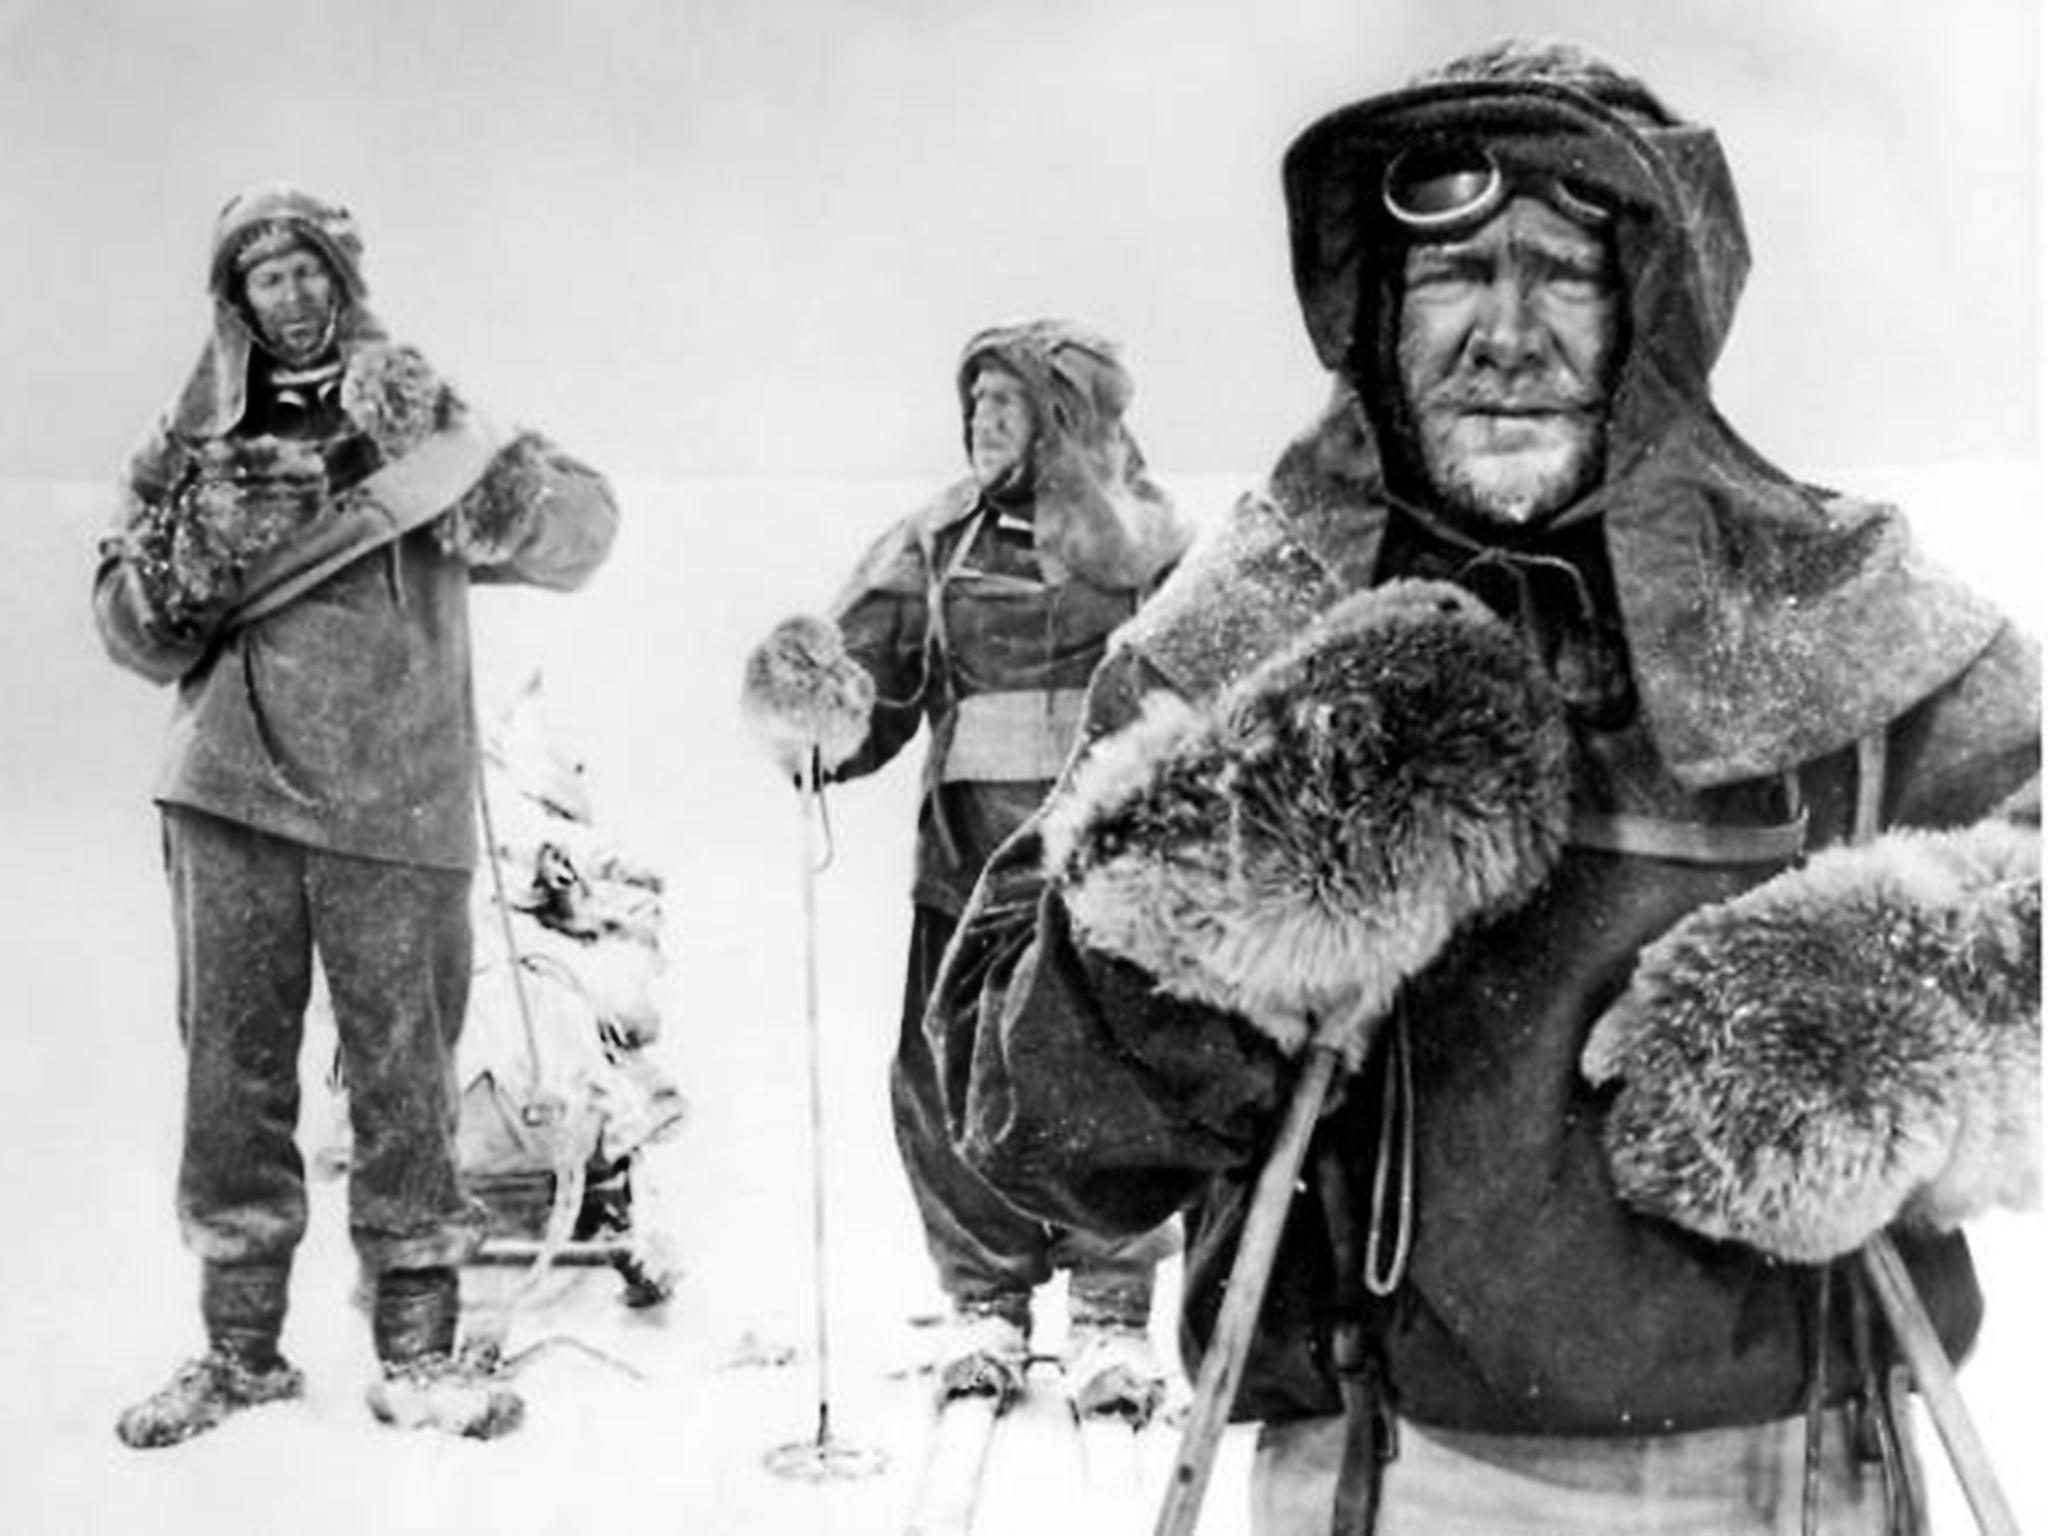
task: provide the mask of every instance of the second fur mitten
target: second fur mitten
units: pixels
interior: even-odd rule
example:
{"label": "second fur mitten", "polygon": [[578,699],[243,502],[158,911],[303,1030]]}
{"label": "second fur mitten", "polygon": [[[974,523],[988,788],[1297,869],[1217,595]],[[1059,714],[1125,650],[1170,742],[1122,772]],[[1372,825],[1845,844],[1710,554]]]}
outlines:
{"label": "second fur mitten", "polygon": [[1817,1263],[1851,1251],[1892,1222],[1947,1229],[1996,1205],[2031,1205],[2039,1187],[2040,924],[2039,832],[1995,820],[1957,832],[1895,832],[1864,846],[1829,851],[1733,900],[1697,912],[1645,950],[1630,989],[1589,1036],[1581,1067],[1594,1083],[1621,1083],[1603,1133],[1617,1189],[1624,1201],[1709,1237],[1740,1242],[1786,1260]]}

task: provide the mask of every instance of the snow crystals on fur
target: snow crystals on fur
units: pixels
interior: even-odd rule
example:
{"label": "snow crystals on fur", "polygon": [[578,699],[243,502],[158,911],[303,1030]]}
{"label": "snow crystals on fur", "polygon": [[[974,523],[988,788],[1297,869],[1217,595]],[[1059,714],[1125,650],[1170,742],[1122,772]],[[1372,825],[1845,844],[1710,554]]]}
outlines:
{"label": "snow crystals on fur", "polygon": [[1631,991],[1590,1036],[1581,1064],[1594,1083],[1623,1079],[1604,1134],[1622,1198],[1692,1230],[1799,1262],[1820,1262],[1851,1251],[1892,1221],[1946,1230],[2000,1205],[2025,1209],[2039,1199],[2040,941],[2039,832],[1997,821],[1955,832],[1895,832],[1861,847],[1832,850],[1740,897],[1696,914],[1646,950]]}
{"label": "snow crystals on fur", "polygon": [[1146,967],[1168,993],[1241,1013],[1289,1050],[1300,1044],[1313,1020],[1340,1008],[1382,1012],[1402,982],[1427,966],[1458,928],[1528,897],[1554,862],[1567,823],[1569,741],[1554,690],[1517,639],[1467,594],[1441,583],[1396,582],[1344,601],[1201,711],[1171,696],[1156,697],[1131,727],[1095,745],[1047,811],[1044,830],[1048,864],[1083,940]]}

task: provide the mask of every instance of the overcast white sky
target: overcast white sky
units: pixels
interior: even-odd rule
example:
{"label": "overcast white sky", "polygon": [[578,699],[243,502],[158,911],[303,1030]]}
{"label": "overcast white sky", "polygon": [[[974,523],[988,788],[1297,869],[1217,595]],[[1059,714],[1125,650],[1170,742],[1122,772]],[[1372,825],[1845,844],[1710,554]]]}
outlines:
{"label": "overcast white sky", "polygon": [[2040,27],[2035,0],[1876,5],[1860,0],[762,0],[0,0],[0,199],[10,233],[0,254],[0,476],[104,477],[180,376],[202,334],[201,272],[211,216],[228,194],[251,181],[293,178],[353,205],[366,233],[372,294],[385,319],[501,414],[530,416],[615,475],[924,473],[956,462],[949,369],[964,335],[987,321],[1049,311],[1081,316],[1125,339],[1140,380],[1134,422],[1153,462],[1168,473],[1260,470],[1322,390],[1288,287],[1277,166],[1286,142],[1319,113],[1505,30],[1575,36],[1638,66],[1679,108],[1720,128],[1747,202],[1758,267],[1719,380],[1729,415],[1792,467],[1912,459],[2031,459],[2040,429]]}

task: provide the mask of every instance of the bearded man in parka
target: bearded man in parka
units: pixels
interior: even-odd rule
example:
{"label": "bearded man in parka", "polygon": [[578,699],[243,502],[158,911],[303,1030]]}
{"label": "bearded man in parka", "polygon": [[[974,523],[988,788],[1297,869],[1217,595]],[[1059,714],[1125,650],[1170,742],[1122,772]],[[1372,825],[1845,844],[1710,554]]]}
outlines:
{"label": "bearded man in parka", "polygon": [[985,860],[1035,809],[1071,747],[1086,683],[1108,641],[1185,549],[1191,535],[1153,479],[1124,420],[1133,382],[1109,340],[1063,320],[994,327],[969,339],[955,376],[971,473],[885,532],[866,553],[828,613],[786,620],[749,657],[743,700],[747,715],[783,767],[802,774],[809,753],[832,782],[863,776],[891,761],[926,724],[929,734],[916,839],[912,935],[891,1098],[897,1141],[941,1284],[956,1312],[938,1363],[941,1395],[987,1391],[1005,1405],[1021,1390],[1030,1341],[1032,1292],[1058,1269],[1070,1270],[1069,1388],[1084,1407],[1147,1414],[1158,1400],[1162,1380],[1146,1339],[1155,1264],[1170,1250],[1170,1233],[1135,1234],[1106,1245],[1015,1212],[954,1154],[921,1021],[931,982],[965,900]]}
{"label": "bearded man in parka", "polygon": [[[1748,260],[1730,177],[1711,131],[1677,118],[1639,82],[1566,45],[1505,44],[1328,115],[1301,134],[1283,164],[1297,286],[1317,353],[1336,378],[1330,406],[1120,636],[1091,687],[1081,750],[1037,819],[993,859],[964,918],[928,1016],[964,1155],[996,1188],[1039,1217],[1114,1236],[1186,1214],[1185,1347],[1208,1348],[1255,1180],[1305,1043],[1331,1046],[1359,1068],[1316,1127],[1251,1341],[1233,1416],[1263,1423],[1252,1483],[1256,1530],[1790,1532],[1811,1492],[1825,1531],[1909,1529],[1910,1451],[1854,1250],[1888,1228],[1951,1358],[1972,1343],[1982,1304],[1958,1218],[2032,1187],[2039,1044],[2038,660],[2031,640],[1914,555],[1895,511],[1797,482],[1759,458],[1713,410],[1707,384]],[[1328,912],[1370,888],[1364,939]],[[1512,743],[1512,764],[1468,748]],[[1810,1491],[1800,1448],[1818,1433]]]}
{"label": "bearded man in parka", "polygon": [[458,1268],[483,1235],[478,1213],[457,1182],[454,1054],[469,991],[478,750],[472,707],[468,591],[477,582],[575,588],[606,558],[618,518],[606,483],[533,432],[503,430],[456,395],[413,348],[391,344],[366,305],[357,228],[346,209],[292,188],[260,187],[231,199],[215,223],[209,279],[214,327],[193,374],[130,461],[120,516],[102,544],[93,597],[98,629],[113,660],[177,691],[167,755],[156,782],[172,898],[187,1086],[177,1205],[184,1241],[199,1257],[206,1352],[119,1420],[119,1437],[136,1448],[176,1444],[244,1407],[299,1397],[302,1378],[279,1351],[292,1259],[306,1227],[304,1168],[296,1143],[298,1059],[316,954],[333,1004],[351,1103],[350,1234],[372,1289],[373,1338],[382,1368],[368,1401],[380,1421],[488,1437],[517,1426],[523,1404],[487,1358],[458,1350]]}

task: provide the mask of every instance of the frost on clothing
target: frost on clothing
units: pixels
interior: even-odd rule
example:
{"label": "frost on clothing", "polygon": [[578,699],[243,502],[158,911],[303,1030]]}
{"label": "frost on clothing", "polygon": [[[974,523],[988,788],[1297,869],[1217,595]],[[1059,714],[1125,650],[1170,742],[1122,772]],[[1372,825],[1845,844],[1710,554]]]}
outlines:
{"label": "frost on clothing", "polygon": [[984,332],[968,342],[959,373],[964,420],[969,382],[982,362],[995,362],[1025,381],[1036,420],[1030,484],[1011,501],[1018,522],[999,527],[1004,498],[965,478],[886,531],[869,549],[830,609],[849,653],[874,677],[876,698],[867,738],[833,776],[855,778],[888,763],[927,724],[930,731],[918,828],[914,900],[956,914],[987,857],[1029,815],[1064,761],[1079,724],[1081,694],[1110,637],[1187,547],[1189,529],[1151,478],[1121,415],[1130,384],[1105,345],[1070,327],[1042,322]]}
{"label": "frost on clothing", "polygon": [[[1412,1042],[1415,1225],[1405,1284],[1363,1316],[1393,1402],[1420,1422],[1499,1433],[1622,1435],[1764,1421],[1797,1413],[1817,1362],[1807,1273],[1631,1210],[1616,1199],[1601,1132],[1610,1096],[1578,1069],[1589,1028],[1628,983],[1640,953],[1687,915],[1737,896],[1851,830],[1859,787],[1858,742],[1879,746],[1886,826],[1949,827],[1986,817],[2039,770],[2038,661],[2031,641],[1915,555],[1896,512],[1799,483],[1762,460],[1713,411],[1706,383],[1747,264],[1734,192],[1711,132],[1693,125],[1647,126],[1564,86],[1438,80],[1344,109],[1304,133],[1286,160],[1297,286],[1319,354],[1340,376],[1328,407],[1119,638],[1091,690],[1084,730],[1091,741],[1128,725],[1160,690],[1201,709],[1347,595],[1404,577],[1457,582],[1519,628],[1566,695],[1575,756],[1572,829],[1563,859],[1532,903],[1462,937],[1396,1001]],[[1166,995],[1147,969],[1089,948],[1039,868],[1044,845],[1033,825],[997,855],[970,905],[928,1019],[963,1153],[1006,1196],[1039,1218],[1117,1234],[1187,1213],[1189,1347],[1207,1339],[1260,1159],[1277,1124],[1292,1067],[1270,1040],[1237,1014]],[[1480,137],[1542,173],[1573,175],[1612,207],[1628,334],[1600,484],[1550,523],[1491,540],[1429,508],[1390,383],[1404,240],[1371,201],[1392,154],[1430,135]],[[1340,1303],[1323,1201],[1364,1219],[1383,1130],[1379,1079],[1368,1073],[1320,1127],[1313,1157],[1336,1168],[1296,1197],[1236,1408],[1239,1418],[1280,1420],[1340,1410],[1329,1340]],[[1952,1354],[1974,1338],[1981,1304],[1962,1236],[1901,1235],[1900,1245]],[[1857,1381],[1853,1329],[1840,1313],[1820,1355],[1836,1399]]]}
{"label": "frost on clothing", "polygon": [[[437,396],[423,420],[398,437],[363,382],[391,370],[394,350],[359,302],[343,301],[337,335],[342,371],[333,388],[303,410],[283,404],[223,264],[215,265],[214,334],[191,380],[131,459],[115,527],[103,542],[93,598],[99,630],[112,658],[152,681],[178,686],[169,744],[155,790],[159,802],[209,813],[327,851],[465,869],[475,861],[472,801],[477,746],[469,714],[468,589],[472,583],[519,582],[561,589],[577,587],[607,556],[618,515],[604,480],[536,434],[500,429],[450,392]],[[164,527],[190,521],[219,506],[289,506],[290,518],[242,516],[234,533],[223,530],[198,592],[165,569]],[[292,217],[321,244],[345,294],[362,293],[352,245],[320,235],[326,224],[300,208],[299,193],[232,207],[215,242],[226,253],[248,225]]]}
{"label": "frost on clothing", "polygon": [[[454,1361],[459,1265],[475,1249],[481,1224],[456,1167],[454,1053],[469,999],[477,763],[467,606],[471,583],[513,581],[565,589],[579,585],[607,556],[618,517],[604,480],[533,433],[500,428],[453,391],[416,349],[390,343],[365,306],[358,237],[345,210],[293,189],[262,188],[231,201],[217,222],[209,276],[214,324],[198,365],[130,461],[114,526],[101,544],[92,600],[100,634],[113,660],[177,692],[158,785],[178,956],[177,1020],[187,1059],[178,1209],[186,1245],[201,1259],[201,1319],[215,1366],[224,1352],[260,1371],[275,1365],[292,1263],[306,1226],[305,1168],[297,1145],[300,1046],[315,966],[326,981],[351,1091],[350,1241],[373,1282],[371,1336],[388,1373],[371,1406],[386,1418],[399,1375],[429,1407],[479,1390]],[[234,1373],[211,1366],[179,1376],[120,1422],[131,1446],[166,1445],[256,1401]],[[244,270],[297,284],[286,327],[321,321],[320,345],[283,358],[258,338]],[[435,1419],[464,1433],[496,1433],[516,1422],[516,1404],[487,1420]]]}

